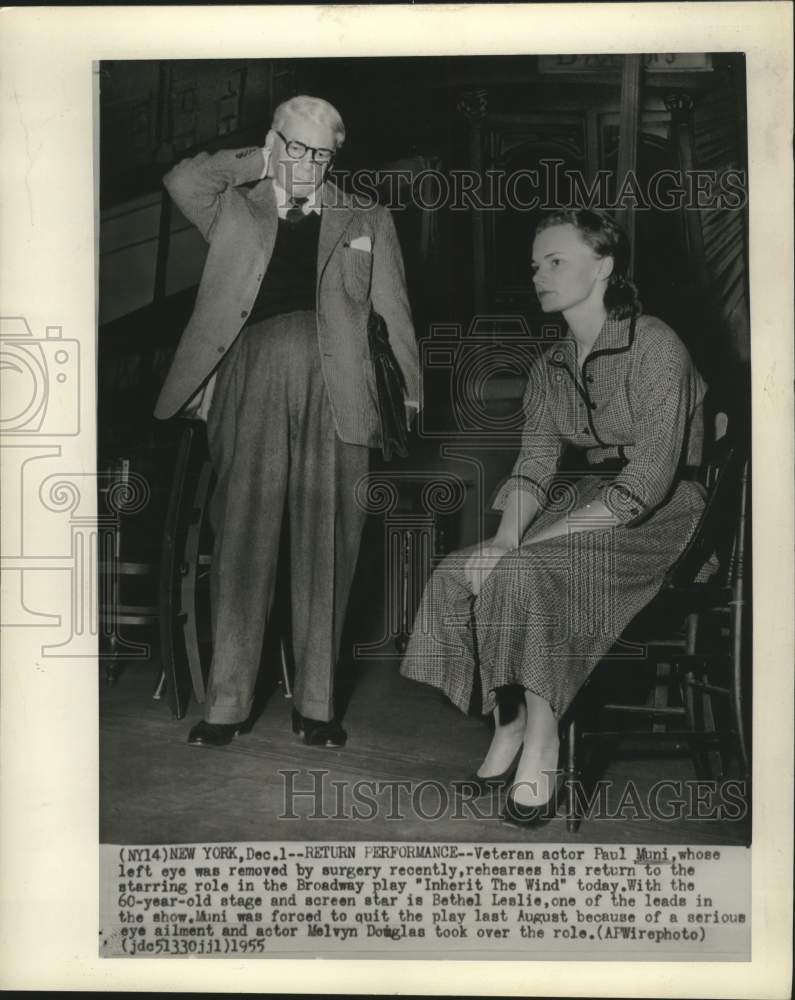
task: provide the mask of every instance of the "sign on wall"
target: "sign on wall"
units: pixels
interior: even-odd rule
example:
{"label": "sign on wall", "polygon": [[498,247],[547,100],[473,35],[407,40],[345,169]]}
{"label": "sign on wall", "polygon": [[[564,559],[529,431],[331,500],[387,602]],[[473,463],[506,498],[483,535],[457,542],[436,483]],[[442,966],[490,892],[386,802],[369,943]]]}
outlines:
{"label": "sign on wall", "polygon": [[[624,56],[617,54],[588,54],[586,55],[539,55],[538,60],[538,71],[544,73],[577,73],[621,69]],[[710,54],[692,52],[694,53],[672,53],[644,54],[643,65],[645,69],[653,72],[698,71],[708,71],[713,68]]]}

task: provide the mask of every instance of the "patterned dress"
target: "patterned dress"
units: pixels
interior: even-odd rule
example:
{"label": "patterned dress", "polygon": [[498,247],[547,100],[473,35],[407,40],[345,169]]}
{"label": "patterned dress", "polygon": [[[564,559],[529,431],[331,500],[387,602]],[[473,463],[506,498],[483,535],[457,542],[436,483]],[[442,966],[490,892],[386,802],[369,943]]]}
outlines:
{"label": "patterned dress", "polygon": [[[542,507],[517,547],[501,559],[474,600],[464,574],[466,560],[480,545],[449,554],[428,580],[401,668],[403,675],[439,688],[464,712],[468,711],[479,663],[483,713],[494,709],[496,687],[517,683],[545,698],[559,720],[592,670],[616,642],[635,615],[650,602],[693,533],[704,506],[704,490],[693,478],[702,459],[704,384],[682,342],[662,320],[643,315],[634,320],[608,319],[578,372],[576,344],[570,336],[549,346],[532,365],[524,400],[526,418],[520,451],[511,474],[498,490],[492,506],[502,510],[512,490],[530,491]],[[565,516],[573,525],[581,509],[595,499],[602,499],[620,523],[533,543],[535,534]],[[578,450],[577,472],[562,474],[559,461],[567,444]],[[469,628],[473,609],[476,629]]]}

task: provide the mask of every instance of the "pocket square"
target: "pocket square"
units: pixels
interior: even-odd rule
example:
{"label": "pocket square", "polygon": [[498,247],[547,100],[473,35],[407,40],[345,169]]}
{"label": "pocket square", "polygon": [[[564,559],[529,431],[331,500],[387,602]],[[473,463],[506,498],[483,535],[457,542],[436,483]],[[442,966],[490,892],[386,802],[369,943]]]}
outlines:
{"label": "pocket square", "polygon": [[370,253],[372,249],[372,243],[369,236],[360,236],[351,240],[349,244],[350,248]]}

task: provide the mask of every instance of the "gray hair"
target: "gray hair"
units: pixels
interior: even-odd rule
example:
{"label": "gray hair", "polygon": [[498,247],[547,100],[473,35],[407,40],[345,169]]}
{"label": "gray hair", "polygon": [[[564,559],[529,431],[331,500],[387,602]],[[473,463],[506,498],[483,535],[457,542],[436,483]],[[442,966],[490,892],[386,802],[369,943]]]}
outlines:
{"label": "gray hair", "polygon": [[291,98],[278,105],[273,114],[273,129],[279,129],[283,126],[285,118],[289,115],[295,115],[327,126],[333,131],[337,150],[343,145],[345,138],[345,127],[339,112],[328,102],[322,99],[305,95],[300,95]]}

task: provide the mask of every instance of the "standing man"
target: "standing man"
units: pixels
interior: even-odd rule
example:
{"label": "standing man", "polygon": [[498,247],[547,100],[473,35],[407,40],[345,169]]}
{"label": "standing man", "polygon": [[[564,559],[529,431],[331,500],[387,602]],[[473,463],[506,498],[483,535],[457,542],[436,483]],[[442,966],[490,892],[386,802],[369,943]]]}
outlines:
{"label": "standing man", "polygon": [[264,147],[200,154],[177,164],[163,180],[173,200],[210,244],[194,308],[156,406],[155,417],[167,418],[187,409],[206,415],[209,451],[218,478],[210,513],[215,535],[211,580],[213,650],[204,719],[190,730],[189,744],[219,746],[229,742],[250,716],[265,630],[273,600],[283,516],[288,519],[293,643],[295,666],[293,728],[309,745],[343,747],[347,735],[334,716],[333,681],[345,613],[365,517],[354,496],[355,483],[369,471],[369,448],[381,444],[375,383],[367,342],[367,321],[371,306],[386,320],[392,349],[405,377],[409,400],[419,399],[418,357],[398,240],[390,212],[373,202],[355,203],[325,177],[346,133],[339,113],[325,100],[299,95],[277,107]]}

